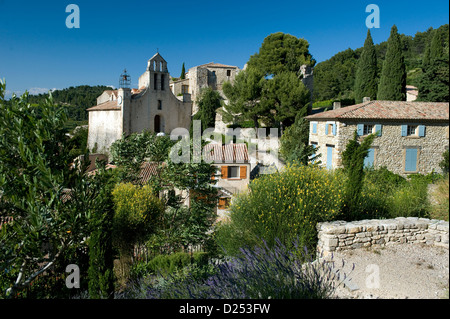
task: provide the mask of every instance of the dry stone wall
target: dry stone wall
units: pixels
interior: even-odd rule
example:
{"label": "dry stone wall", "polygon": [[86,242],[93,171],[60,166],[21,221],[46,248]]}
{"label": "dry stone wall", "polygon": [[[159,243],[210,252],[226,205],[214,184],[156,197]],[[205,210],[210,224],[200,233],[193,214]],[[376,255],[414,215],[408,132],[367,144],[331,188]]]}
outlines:
{"label": "dry stone wall", "polygon": [[449,222],[446,221],[413,217],[398,217],[400,218],[381,220],[365,220],[349,222],[339,221],[319,223],[317,226],[318,234],[318,252],[326,255],[331,252],[340,250],[387,246],[391,245],[411,243],[416,244],[423,244],[442,247],[449,248]]}

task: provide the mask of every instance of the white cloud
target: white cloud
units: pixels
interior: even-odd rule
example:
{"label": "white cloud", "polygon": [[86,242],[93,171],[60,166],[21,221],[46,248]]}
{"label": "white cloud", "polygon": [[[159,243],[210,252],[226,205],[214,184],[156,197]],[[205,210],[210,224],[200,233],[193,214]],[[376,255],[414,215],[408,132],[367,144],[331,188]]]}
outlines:
{"label": "white cloud", "polygon": [[19,97],[25,92],[23,91],[17,91],[5,90],[5,99],[7,99],[7,100],[11,98],[13,94],[14,94]]}
{"label": "white cloud", "polygon": [[51,90],[47,88],[41,88],[33,87],[35,88],[30,88],[28,91],[30,95],[35,95],[48,93]]}

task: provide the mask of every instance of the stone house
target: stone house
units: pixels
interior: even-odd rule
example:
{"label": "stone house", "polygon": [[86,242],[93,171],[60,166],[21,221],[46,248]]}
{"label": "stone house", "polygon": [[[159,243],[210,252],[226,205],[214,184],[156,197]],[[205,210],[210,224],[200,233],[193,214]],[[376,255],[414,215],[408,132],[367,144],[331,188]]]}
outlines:
{"label": "stone house", "polygon": [[245,143],[229,144],[219,144],[211,143],[206,145],[203,150],[203,157],[205,161],[213,163],[217,169],[216,174],[212,176],[212,180],[217,180],[216,186],[219,190],[219,197],[217,209],[218,216],[222,216],[226,212],[230,204],[231,204],[232,196],[246,190],[250,180],[250,164],[247,146]]}
{"label": "stone house", "polygon": [[199,110],[196,105],[196,101],[202,89],[208,87],[219,92],[224,100],[226,99],[222,89],[223,84],[228,81],[233,82],[240,69],[236,66],[227,65],[211,62],[206,64],[201,65],[190,68],[186,74],[186,79],[176,80],[170,83],[170,86],[173,92],[176,96],[181,97],[186,94],[190,94],[193,104],[193,115]]}
{"label": "stone house", "polygon": [[322,165],[330,169],[342,167],[342,154],[349,140],[352,140],[355,130],[361,139],[372,133],[378,133],[364,162],[366,166],[385,167],[394,173],[404,176],[414,173],[428,174],[434,171],[441,172],[439,165],[444,151],[449,148],[449,103],[418,102],[402,101],[366,101],[360,104],[341,108],[337,107],[332,110],[307,116],[310,126],[309,140],[311,145],[318,147],[317,153],[322,155],[320,159]]}
{"label": "stone house", "polygon": [[148,61],[146,71],[139,77],[139,89],[133,89],[122,87],[117,90],[108,90],[98,97],[97,105],[88,109],[89,119],[88,146],[91,151],[108,154],[110,145],[124,134],[128,135],[132,133],[147,130],[169,134],[174,128],[184,128],[189,129],[192,111],[192,104],[189,98],[179,100],[169,88],[170,75],[167,68],[167,63],[158,52]]}

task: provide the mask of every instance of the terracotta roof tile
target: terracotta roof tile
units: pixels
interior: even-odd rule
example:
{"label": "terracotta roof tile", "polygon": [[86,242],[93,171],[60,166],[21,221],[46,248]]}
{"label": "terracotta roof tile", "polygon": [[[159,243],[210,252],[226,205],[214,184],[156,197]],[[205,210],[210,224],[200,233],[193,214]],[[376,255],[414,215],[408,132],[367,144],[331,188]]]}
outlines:
{"label": "terracotta roof tile", "polygon": [[341,108],[339,109],[323,112],[308,116],[305,118],[309,120],[322,119],[331,119],[335,120],[344,119],[378,119],[401,120],[449,120],[449,102],[428,102],[406,101],[381,101],[375,100]]}
{"label": "terracotta roof tile", "polygon": [[205,145],[204,150],[204,160],[209,162],[210,160],[214,163],[248,163],[248,152],[246,144],[242,143],[237,144],[224,144],[226,145],[218,144],[209,144]]}

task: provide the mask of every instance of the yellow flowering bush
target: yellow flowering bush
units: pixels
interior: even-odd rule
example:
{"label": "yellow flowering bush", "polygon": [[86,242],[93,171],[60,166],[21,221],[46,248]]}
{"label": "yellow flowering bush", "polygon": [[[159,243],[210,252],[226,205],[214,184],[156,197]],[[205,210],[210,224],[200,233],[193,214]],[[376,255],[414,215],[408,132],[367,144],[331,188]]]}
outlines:
{"label": "yellow flowering bush", "polygon": [[241,247],[258,245],[263,238],[269,245],[273,245],[277,237],[285,245],[290,245],[294,240],[298,239],[302,245],[314,251],[317,239],[316,226],[318,222],[333,220],[339,215],[344,196],[343,191],[344,175],[339,172],[333,172],[314,166],[306,166],[293,164],[288,166],[282,171],[274,174],[264,175],[252,181],[248,192],[238,195],[234,200],[230,208],[230,220],[219,226],[216,232],[216,237],[219,244],[223,246],[228,253],[236,253]]}
{"label": "yellow flowering bush", "polygon": [[114,218],[114,232],[116,240],[125,244],[133,243],[141,237],[150,234],[155,226],[158,218],[163,211],[163,205],[159,198],[154,195],[153,189],[149,186],[139,186],[128,183],[118,183],[115,187],[112,193],[114,202],[115,213]]}

